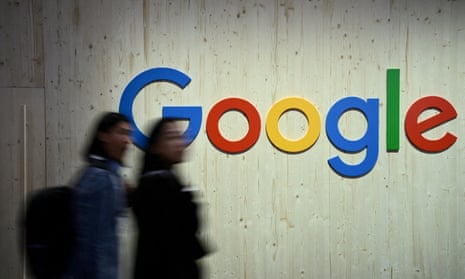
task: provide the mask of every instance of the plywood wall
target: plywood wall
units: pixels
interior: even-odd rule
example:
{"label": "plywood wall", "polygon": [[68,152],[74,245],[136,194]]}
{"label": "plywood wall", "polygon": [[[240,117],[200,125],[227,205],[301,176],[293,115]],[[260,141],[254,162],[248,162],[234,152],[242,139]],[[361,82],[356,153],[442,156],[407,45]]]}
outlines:
{"label": "plywood wall", "polygon": [[42,22],[42,1],[31,1],[5,0],[0,2],[0,40],[1,44],[0,49],[0,87],[14,87],[43,88],[44,68]]}
{"label": "plywood wall", "polygon": [[24,232],[21,225],[23,219],[24,207],[28,194],[37,189],[45,187],[46,182],[45,171],[45,127],[44,104],[44,90],[31,88],[0,88],[0,102],[2,106],[0,117],[3,130],[0,142],[0,153],[2,157],[2,167],[0,171],[0,251],[0,278],[22,278],[25,270],[24,265],[25,254],[21,247]]}
{"label": "plywood wall", "polygon": [[0,278],[26,278],[24,263],[24,254],[21,249],[22,233],[20,222],[22,218],[22,208],[28,193],[38,188],[45,187],[46,183],[45,152],[45,110],[44,73],[42,21],[42,1],[6,1],[0,1],[0,96],[1,124],[2,128],[0,146],[0,155],[2,160],[0,172],[0,264]]}
{"label": "plywood wall", "polygon": [[[295,0],[259,1],[109,1],[54,1],[42,0],[41,4],[43,16],[43,65],[46,113],[47,155],[46,171],[49,185],[66,182],[81,164],[80,153],[92,121],[100,111],[118,109],[121,93],[133,77],[145,70],[156,67],[171,67],[188,75],[193,81],[183,90],[168,84],[154,84],[147,87],[138,95],[133,109],[138,127],[145,131],[153,118],[161,116],[161,107],[167,105],[200,105],[203,109],[203,120],[200,133],[189,149],[188,161],[178,168],[185,182],[200,189],[199,200],[203,202],[204,239],[215,251],[203,262],[207,278],[460,278],[465,276],[465,232],[464,139],[465,29],[465,1],[422,1],[395,0],[387,1],[358,0],[346,1]],[[346,96],[380,99],[379,116],[379,157],[373,170],[360,178],[345,178],[334,172],[327,163],[328,158],[339,156],[349,162],[360,162],[365,154],[346,154],[336,149],[327,138],[324,127],[328,111],[335,102]],[[225,154],[212,145],[205,132],[205,122],[210,109],[217,101],[230,96],[242,97],[254,104],[260,112],[262,127],[259,139],[251,149],[241,154]],[[321,131],[317,142],[305,152],[290,154],[275,148],[268,139],[264,128],[268,111],[275,102],[287,96],[304,97],[315,105],[321,117]],[[459,117],[427,134],[434,139],[450,131],[459,138],[447,151],[432,154],[419,151],[407,140],[403,128],[406,111],[416,99],[434,94],[447,99],[457,110]],[[386,152],[386,71],[390,68],[400,68],[400,148],[398,152]],[[281,133],[296,139],[310,129],[302,114],[290,110],[279,121]],[[220,127],[225,136],[237,140],[248,130],[247,121],[239,112],[231,111],[221,118]],[[361,114],[349,111],[340,121],[339,128],[349,138],[361,137],[366,129],[366,122]],[[135,146],[128,155],[126,176],[134,182],[140,154]],[[15,80],[19,75],[16,68],[11,77],[2,80]]]}

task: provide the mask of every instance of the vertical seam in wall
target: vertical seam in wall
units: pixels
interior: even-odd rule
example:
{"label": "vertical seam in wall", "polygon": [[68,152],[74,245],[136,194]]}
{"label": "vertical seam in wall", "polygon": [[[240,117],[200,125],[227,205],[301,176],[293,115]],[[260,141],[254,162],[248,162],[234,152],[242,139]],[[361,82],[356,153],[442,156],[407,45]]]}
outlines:
{"label": "vertical seam in wall", "polygon": [[43,140],[44,148],[44,156],[45,172],[44,179],[45,185],[48,185],[48,169],[47,171],[48,166],[47,153],[48,155],[47,148],[48,144],[47,121],[47,110],[46,103],[47,105],[46,82],[46,73],[45,60],[46,62],[45,55],[45,45],[44,30],[45,22],[43,8],[43,0],[37,0],[40,6],[40,13],[41,23],[41,28],[40,32],[42,48],[42,83],[43,93],[42,91],[43,99],[43,110],[44,136]]}
{"label": "vertical seam in wall", "polygon": [[45,176],[45,185],[48,185],[48,173],[47,169],[48,165],[47,158],[47,148],[48,144],[47,129],[47,119],[46,98],[45,87],[44,85],[42,94],[43,96],[43,119],[44,127],[43,125],[44,131],[43,141],[44,147],[44,157],[45,173],[44,178]]}

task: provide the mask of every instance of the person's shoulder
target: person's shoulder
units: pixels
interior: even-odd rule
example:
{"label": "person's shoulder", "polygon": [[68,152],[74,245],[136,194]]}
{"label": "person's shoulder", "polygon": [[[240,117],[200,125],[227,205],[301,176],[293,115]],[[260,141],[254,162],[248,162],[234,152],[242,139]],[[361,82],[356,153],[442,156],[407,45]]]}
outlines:
{"label": "person's shoulder", "polygon": [[92,165],[88,165],[90,166],[87,166],[84,174],[85,176],[92,177],[96,179],[100,178],[101,179],[108,179],[108,176],[113,173],[108,169],[107,169]]}
{"label": "person's shoulder", "polygon": [[140,202],[150,200],[159,199],[163,199],[168,193],[168,189],[165,185],[169,184],[169,171],[162,171],[164,172],[150,173],[146,173],[140,176],[138,180],[137,187],[134,189],[133,194],[134,207],[138,206]]}
{"label": "person's shoulder", "polygon": [[91,166],[87,166],[84,170],[82,174],[75,185],[75,187],[79,189],[79,188],[83,189],[90,188],[90,190],[95,191],[105,188],[107,184],[111,182],[109,175],[109,171],[104,169]]}
{"label": "person's shoulder", "polygon": [[147,172],[140,176],[139,181],[140,184],[151,184],[155,182],[164,181],[165,181],[169,180],[173,178],[173,174],[168,170],[157,170],[153,171]]}
{"label": "person's shoulder", "polygon": [[159,193],[163,193],[167,194],[172,192],[176,192],[180,190],[180,187],[175,176],[171,171],[167,170],[156,170],[158,171],[148,172],[142,175],[139,179],[138,188],[142,191],[155,191]]}

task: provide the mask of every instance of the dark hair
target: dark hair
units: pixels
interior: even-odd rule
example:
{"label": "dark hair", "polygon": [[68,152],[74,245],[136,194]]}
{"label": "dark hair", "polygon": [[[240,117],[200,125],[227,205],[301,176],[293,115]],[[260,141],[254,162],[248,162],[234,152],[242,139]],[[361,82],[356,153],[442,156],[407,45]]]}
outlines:
{"label": "dark hair", "polygon": [[148,139],[144,152],[144,159],[142,169],[142,173],[146,172],[151,164],[154,163],[151,161],[155,159],[153,155],[150,151],[151,146],[158,143],[159,140],[162,135],[162,131],[166,124],[175,122],[179,120],[180,119],[174,118],[170,118],[166,117],[168,118],[161,118],[157,120],[153,126]]}
{"label": "dark hair", "polygon": [[107,155],[102,143],[97,135],[101,132],[106,133],[120,123],[123,122],[130,123],[129,119],[124,115],[120,113],[112,112],[105,112],[101,117],[96,126],[90,139],[90,141],[84,153],[85,160],[89,160],[90,155],[94,155],[101,156],[106,158]]}

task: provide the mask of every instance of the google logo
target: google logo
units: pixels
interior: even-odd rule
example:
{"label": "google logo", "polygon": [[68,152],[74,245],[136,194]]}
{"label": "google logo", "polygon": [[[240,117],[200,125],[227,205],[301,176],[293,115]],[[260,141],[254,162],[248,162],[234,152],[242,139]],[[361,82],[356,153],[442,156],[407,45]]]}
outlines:
{"label": "google logo", "polygon": [[[365,158],[357,164],[347,164],[338,155],[328,159],[328,163],[333,170],[340,175],[347,177],[359,177],[368,173],[375,165],[378,158],[379,148],[379,98],[369,98],[365,100],[355,96],[349,96],[336,101],[330,108],[326,116],[325,128],[328,139],[335,148],[345,153],[358,153],[366,150]],[[312,147],[318,139],[321,132],[321,119],[320,114],[314,104],[302,97],[285,97],[271,106],[266,117],[265,128],[269,140],[275,147],[284,152],[291,153],[300,153]],[[229,97],[219,101],[212,106],[208,113],[206,121],[206,131],[211,144],[221,151],[226,153],[235,154],[244,152],[251,148],[259,138],[261,129],[261,116],[255,106],[246,99],[235,97]],[[432,139],[425,137],[424,133],[457,117],[457,113],[453,105],[447,100],[438,96],[424,96],[415,101],[407,110],[404,123],[404,127],[406,135],[411,144],[421,151],[431,153],[436,153],[444,151],[453,145],[458,137],[447,131],[441,137]],[[120,102],[119,111],[130,119],[134,128],[133,135],[134,143],[140,148],[145,148],[148,139],[137,126],[134,119],[132,109],[137,94],[146,86],[155,82],[166,82],[174,84],[183,89],[188,85],[191,80],[189,76],[175,69],[162,67],[149,69],[139,74],[131,80],[123,92]],[[400,123],[400,69],[388,69],[386,87],[387,104],[386,117],[386,133],[387,151],[396,153],[399,149]],[[202,121],[202,106],[163,106],[162,111],[162,117],[170,117],[187,120],[189,123],[184,135],[188,144],[192,143],[199,133]],[[249,128],[245,136],[238,140],[229,140],[222,135],[219,128],[219,122],[222,116],[229,111],[240,111],[248,121]],[[303,114],[308,122],[308,128],[305,134],[299,139],[288,139],[279,132],[278,122],[281,116],[290,110],[294,110]],[[344,113],[354,110],[362,113],[367,122],[365,134],[358,139],[347,139],[338,128],[339,121]],[[435,114],[425,119],[419,119],[426,110],[435,110]]]}

